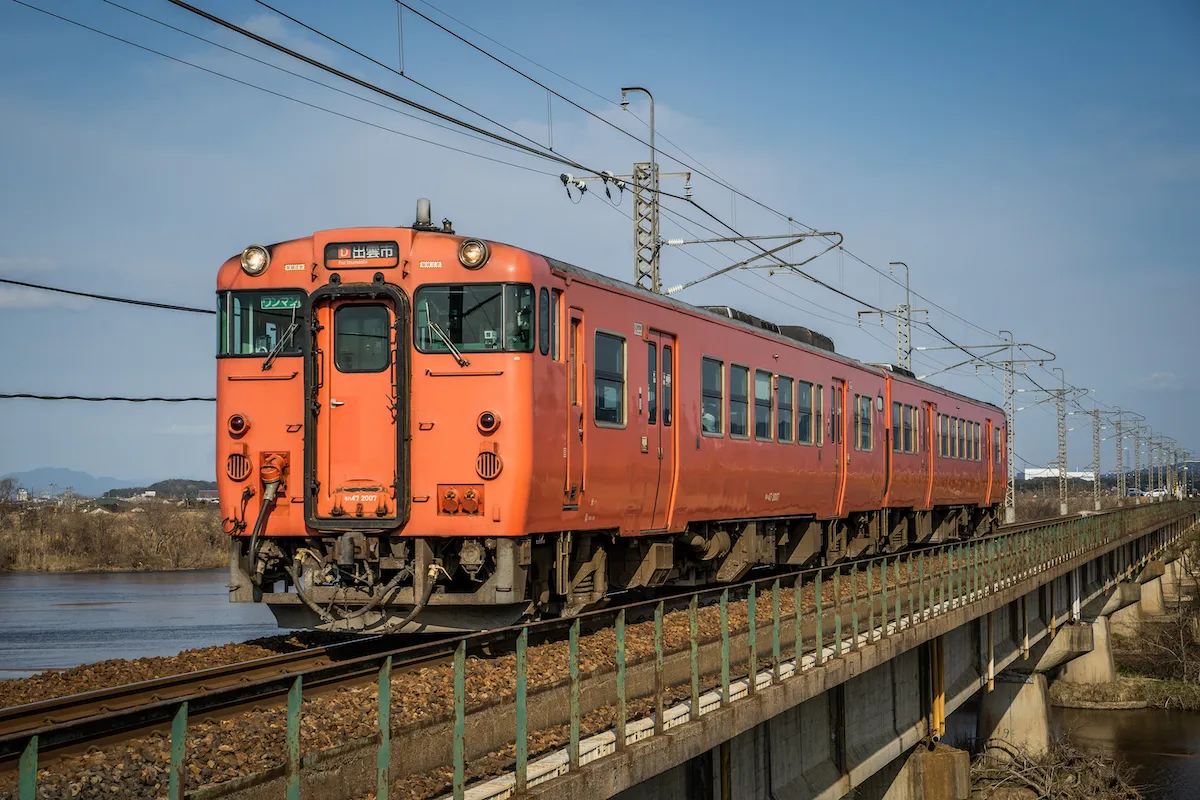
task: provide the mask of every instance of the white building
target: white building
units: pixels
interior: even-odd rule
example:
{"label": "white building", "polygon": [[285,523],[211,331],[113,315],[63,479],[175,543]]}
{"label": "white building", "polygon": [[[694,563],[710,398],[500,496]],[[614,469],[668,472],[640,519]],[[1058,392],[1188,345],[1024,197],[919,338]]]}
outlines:
{"label": "white building", "polygon": [[[1057,479],[1059,475],[1058,468],[1027,468],[1022,475],[1025,480],[1029,480],[1042,478],[1047,479]],[[1090,482],[1094,480],[1094,473],[1091,471],[1068,471],[1065,476],[1069,479],[1077,479]]]}

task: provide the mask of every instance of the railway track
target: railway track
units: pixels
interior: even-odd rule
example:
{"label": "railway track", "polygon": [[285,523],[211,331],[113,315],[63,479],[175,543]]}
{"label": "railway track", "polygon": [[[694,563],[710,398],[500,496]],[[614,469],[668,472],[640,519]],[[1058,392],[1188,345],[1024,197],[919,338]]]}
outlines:
{"label": "railway track", "polygon": [[[394,672],[413,671],[451,658],[461,637],[450,637],[400,647],[400,637],[376,636],[197,671],[0,709],[0,768],[11,768],[32,736],[37,735],[41,754],[130,737],[168,724],[181,702],[186,700],[191,715],[233,712],[284,697],[300,676],[306,691],[374,678],[388,657]],[[472,636],[470,648],[486,656],[512,648],[521,629],[521,625]],[[623,606],[619,604],[584,615],[584,627],[590,630],[607,626]],[[550,620],[539,624],[536,639],[565,638],[572,620]],[[1048,521],[1034,521],[999,527],[992,535],[1009,534],[1044,524]],[[682,608],[691,594],[663,598],[667,609]],[[874,561],[880,556],[864,556],[838,565],[845,569]],[[723,587],[707,590],[701,604],[715,602]],[[645,612],[643,601],[630,597],[630,606]],[[915,553],[939,546],[931,544],[909,548]],[[1081,515],[1070,515],[1054,521],[1068,521]]]}

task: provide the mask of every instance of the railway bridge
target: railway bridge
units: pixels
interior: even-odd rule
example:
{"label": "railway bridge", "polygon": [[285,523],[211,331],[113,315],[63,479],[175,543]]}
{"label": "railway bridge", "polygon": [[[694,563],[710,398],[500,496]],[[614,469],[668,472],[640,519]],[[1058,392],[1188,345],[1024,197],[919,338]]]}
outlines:
{"label": "railway bridge", "polygon": [[[25,728],[15,717],[0,728],[0,758],[20,760],[20,798],[36,797],[40,751],[74,747],[154,725],[170,725],[170,798],[266,798],[419,796],[488,800],[512,797],[639,800],[662,797],[783,800],[791,798],[966,798],[968,754],[942,744],[949,714],[969,704],[977,710],[977,739],[1000,738],[1035,752],[1049,746],[1047,673],[1080,683],[1114,679],[1111,633],[1130,631],[1181,591],[1180,539],[1200,527],[1200,503],[1170,501],[1005,527],[986,537],[949,542],[649,601],[472,636],[311,664],[221,689],[199,684],[182,696],[159,690],[152,704],[73,721],[45,719]],[[269,703],[286,698],[287,747],[276,768],[205,786],[194,786],[186,771],[189,719],[239,705]],[[378,675],[376,734],[302,755],[300,739],[304,692],[350,677],[369,680]],[[417,682],[432,699],[433,714],[410,716],[396,694]]]}

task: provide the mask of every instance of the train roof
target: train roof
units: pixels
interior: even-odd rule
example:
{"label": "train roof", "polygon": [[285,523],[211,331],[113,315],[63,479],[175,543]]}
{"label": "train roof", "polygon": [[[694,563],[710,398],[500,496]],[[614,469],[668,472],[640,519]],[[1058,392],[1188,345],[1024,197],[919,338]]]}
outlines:
{"label": "train roof", "polygon": [[[780,326],[726,306],[706,307],[693,305],[666,295],[653,293],[641,287],[541,254],[536,254],[546,260],[551,269],[638,297],[646,301],[669,307],[699,318],[708,318],[728,326],[742,329],[763,337],[862,369],[883,374],[889,372],[900,382],[927,387],[959,400],[988,407],[1002,413],[1002,409],[989,402],[970,397],[919,379],[909,371],[891,364],[869,364],[835,352],[832,340],[814,332],[815,336],[828,341],[829,348],[811,344],[781,332],[784,328],[799,328],[799,326]],[[738,318],[744,316],[754,322],[748,322]]]}

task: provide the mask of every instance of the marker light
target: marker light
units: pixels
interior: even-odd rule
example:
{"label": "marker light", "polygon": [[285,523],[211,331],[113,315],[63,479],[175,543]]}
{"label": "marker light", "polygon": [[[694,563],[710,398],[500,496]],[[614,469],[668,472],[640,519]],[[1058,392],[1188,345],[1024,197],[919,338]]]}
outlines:
{"label": "marker light", "polygon": [[241,414],[234,414],[229,419],[227,424],[228,430],[232,436],[237,437],[241,436],[249,429],[250,425],[249,420]]}
{"label": "marker light", "polygon": [[500,420],[499,415],[491,411],[484,411],[479,416],[477,422],[477,426],[480,432],[486,435],[489,435],[497,430],[500,424]]}
{"label": "marker light", "polygon": [[490,255],[488,247],[484,242],[474,239],[466,239],[460,245],[458,252],[459,259],[463,266],[469,269],[479,269],[486,263]]}
{"label": "marker light", "polygon": [[261,275],[267,268],[270,262],[270,256],[266,248],[260,245],[251,245],[244,250],[241,257],[241,264],[243,269],[246,274],[253,276]]}

